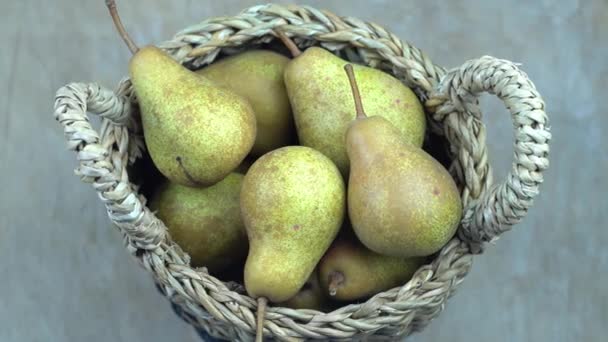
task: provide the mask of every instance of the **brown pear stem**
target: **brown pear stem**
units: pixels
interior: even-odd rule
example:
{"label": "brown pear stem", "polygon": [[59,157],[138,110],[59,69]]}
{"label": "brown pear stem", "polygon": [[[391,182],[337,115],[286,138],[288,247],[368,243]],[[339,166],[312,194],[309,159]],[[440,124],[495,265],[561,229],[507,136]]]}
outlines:
{"label": "brown pear stem", "polygon": [[262,342],[263,340],[263,332],[264,318],[267,305],[268,301],[265,297],[261,297],[257,299],[258,308],[257,309],[257,316],[256,337],[255,342]]}
{"label": "brown pear stem", "polygon": [[140,50],[131,38],[125,29],[118,13],[116,5],[114,0],[106,0],[105,2],[108,9],[113,20],[115,26],[123,40],[125,42],[132,54],[135,54]]}
{"label": "brown pear stem", "polygon": [[367,116],[365,112],[363,107],[360,92],[356,80],[352,64],[347,64],[344,66],[344,70],[345,70],[349,79],[350,84],[355,104],[356,114],[356,119],[366,118]]}
{"label": "brown pear stem", "polygon": [[294,58],[298,57],[302,52],[293,41],[293,40],[288,37],[284,32],[280,31],[276,30],[278,31],[275,31],[279,39],[280,39],[290,52]]}
{"label": "brown pear stem", "polygon": [[337,271],[333,272],[329,275],[329,286],[328,284],[329,295],[333,297],[337,294],[337,291],[342,284],[344,282],[345,278],[342,272]]}

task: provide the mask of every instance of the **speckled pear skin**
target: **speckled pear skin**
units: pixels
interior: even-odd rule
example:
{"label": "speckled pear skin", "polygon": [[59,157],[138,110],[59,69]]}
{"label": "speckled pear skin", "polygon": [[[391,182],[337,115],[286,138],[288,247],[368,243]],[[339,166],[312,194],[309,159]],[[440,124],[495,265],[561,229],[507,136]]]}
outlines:
{"label": "speckled pear skin", "polygon": [[355,239],[348,239],[340,236],[332,245],[319,263],[319,280],[324,293],[329,295],[329,285],[332,273],[338,272],[343,275],[343,280],[338,287],[336,293],[331,298],[340,301],[349,301],[367,298],[376,294],[404,284],[409,281],[418,268],[427,260],[423,257],[411,257],[407,258],[387,256],[372,252]]}
{"label": "speckled pear skin", "polygon": [[245,224],[249,240],[250,248],[245,267],[244,275],[247,292],[253,297],[265,297],[272,302],[283,302],[297,294],[337,234],[345,216],[345,185],[338,169],[329,159],[319,152],[310,148],[301,146],[288,146],[273,151],[263,156],[254,163],[245,176],[240,198],[242,218]]}
{"label": "speckled pear skin", "polygon": [[244,262],[248,244],[245,228],[240,215],[240,192],[243,180],[243,174],[231,173],[221,181],[214,185],[207,188],[192,188],[173,183],[167,182],[161,186],[151,201],[150,205],[151,209],[156,211],[156,215],[165,223],[172,238],[191,258],[191,265],[197,267],[207,267],[210,273],[214,274],[239,263]]}
{"label": "speckled pear skin", "polygon": [[354,120],[347,131],[347,151],[351,164],[348,192],[348,210],[353,229],[360,241],[368,248],[380,254],[403,257],[418,256],[426,256],[434,253],[444,246],[455,233],[461,217],[462,205],[458,190],[453,179],[443,166],[420,148],[405,141],[394,126],[384,118],[376,116]]}
{"label": "speckled pear skin", "polygon": [[321,288],[318,278],[318,273],[315,269],[311,274],[309,278],[295,296],[285,302],[278,303],[277,306],[293,308],[294,309],[310,309],[320,311],[326,311],[328,308],[328,299],[327,297]]}
{"label": "speckled pear skin", "polygon": [[257,122],[257,136],[251,152],[252,156],[259,156],[283,146],[294,144],[296,135],[292,114],[283,79],[284,69],[290,59],[278,53],[266,50],[250,50],[221,60],[197,71],[197,72],[221,86],[225,87],[246,98],[253,108]]}
{"label": "speckled pear skin", "polygon": [[256,137],[256,123],[253,109],[244,98],[224,88],[220,88],[208,80],[182,66],[161,50],[152,46],[146,46],[134,55],[129,64],[131,80],[140,105],[145,141],[149,152],[154,163],[165,177],[178,184],[203,187],[217,183],[235,169],[250,151]]}
{"label": "speckled pear skin", "polygon": [[[290,62],[286,68],[284,77],[288,95],[291,103],[300,144],[314,148],[328,156],[338,167],[345,176],[349,173],[349,161],[346,152],[344,137],[348,126],[355,116],[352,101],[352,95],[348,80],[344,75],[344,65],[348,63],[324,49],[312,46]],[[353,65],[355,73],[365,107],[369,114],[383,116],[395,126],[405,140],[416,146],[421,146],[424,139],[426,120],[422,106],[415,94],[398,80],[387,73],[365,66]]]}

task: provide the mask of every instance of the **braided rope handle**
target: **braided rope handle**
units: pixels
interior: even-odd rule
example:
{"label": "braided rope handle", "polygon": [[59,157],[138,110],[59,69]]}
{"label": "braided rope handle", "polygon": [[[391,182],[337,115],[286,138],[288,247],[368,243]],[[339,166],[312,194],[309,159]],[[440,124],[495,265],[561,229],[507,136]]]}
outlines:
{"label": "braided rope handle", "polygon": [[[543,180],[543,173],[549,166],[548,154],[551,135],[544,102],[527,75],[511,62],[486,56],[466,62],[459,68],[451,70],[444,76],[426,104],[435,111],[433,119],[443,122],[444,132],[457,150],[456,172],[461,174],[467,181],[463,196],[465,207],[460,235],[467,241],[478,243],[493,241],[523,218],[539,193],[539,187]],[[481,113],[477,98],[484,92],[494,94],[502,100],[511,114],[515,132],[514,155],[512,169],[502,183],[492,186],[492,182],[484,177],[491,177],[491,172],[488,164],[485,140],[485,128],[481,121]],[[479,139],[459,139],[473,133],[477,134]]]}
{"label": "braided rope handle", "polygon": [[[117,93],[95,84],[73,83],[60,88],[56,93],[54,117],[63,127],[69,150],[76,150],[79,164],[75,171],[84,183],[91,183],[106,206],[109,218],[127,233],[128,244],[133,252],[137,249],[150,250],[156,249],[164,240],[166,233],[162,224],[152,215],[145,215],[148,210],[143,199],[136,195],[136,190],[129,180],[126,168],[128,163],[141,156],[143,149],[143,140],[129,133],[129,129],[132,118],[132,106],[125,93],[127,88],[124,81]],[[102,118],[100,134],[93,128],[87,116],[87,112],[97,114]]]}

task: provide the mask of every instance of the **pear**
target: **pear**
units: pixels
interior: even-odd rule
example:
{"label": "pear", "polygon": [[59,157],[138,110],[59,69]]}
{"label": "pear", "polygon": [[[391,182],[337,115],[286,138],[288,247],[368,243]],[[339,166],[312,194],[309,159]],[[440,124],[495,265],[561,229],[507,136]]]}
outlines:
{"label": "pear", "polygon": [[[310,47],[301,53],[292,41],[280,32],[279,36],[290,49],[295,58],[286,66],[284,77],[288,95],[291,103],[300,144],[314,148],[328,156],[338,167],[344,176],[348,175],[349,165],[344,139],[346,131],[354,116],[349,85],[343,73],[343,68],[348,62],[319,47]],[[364,66],[354,65],[362,95],[366,98],[366,106],[371,114],[384,117],[395,126],[404,140],[416,146],[421,146],[425,136],[426,120],[422,105],[412,90],[390,75],[379,70]]]}
{"label": "pear", "polygon": [[277,304],[280,306],[296,309],[308,309],[320,311],[325,311],[327,308],[327,298],[321,288],[318,277],[318,273],[315,269],[298,293],[296,295],[285,302]]}
{"label": "pear", "polygon": [[253,110],[246,99],[185,68],[160,49],[153,46],[146,46],[140,49],[135,45],[125,31],[120,21],[114,1],[110,0],[106,2],[118,30],[133,54],[129,64],[129,73],[140,107],[145,142],[151,158],[162,174],[170,180],[183,185],[204,187],[217,183],[238,166],[252,148],[256,134],[256,122]]}
{"label": "pear", "polygon": [[244,271],[244,280],[247,291],[254,298],[265,298],[274,303],[286,301],[298,293],[337,234],[343,221],[345,210],[345,185],[337,168],[327,157],[313,149],[301,146],[288,146],[273,151],[264,155],[253,164],[244,178],[240,199],[242,217],[245,224],[250,247]]}
{"label": "pear", "polygon": [[436,252],[447,243],[454,234],[461,218],[462,205],[458,189],[453,179],[444,167],[419,147],[404,140],[399,131],[387,120],[379,116],[368,117],[363,109],[362,100],[368,101],[359,92],[352,66],[347,64],[346,69],[350,81],[357,114],[356,118],[349,126],[346,136],[346,148],[350,163],[350,169],[348,193],[348,213],[355,234],[366,247],[377,253],[398,257],[426,256]]}
{"label": "pear", "polygon": [[231,173],[221,181],[212,186],[205,188],[196,188],[183,186],[176,183],[167,182],[163,184],[150,202],[150,208],[156,211],[157,217],[163,221],[167,227],[171,237],[191,258],[191,265],[197,267],[207,267],[210,273],[215,274],[244,261],[247,251],[247,237],[244,225],[240,215],[240,192],[244,176],[237,173]]}
{"label": "pear", "polygon": [[363,299],[374,295],[380,292],[405,284],[426,259],[421,257],[402,258],[382,255],[371,251],[363,246],[359,241],[341,235],[331,246],[319,263],[319,275],[321,286],[325,294],[329,294],[333,299],[341,301],[349,301]]}
{"label": "pear", "polygon": [[257,136],[250,155],[258,157],[272,150],[285,146],[294,144],[296,135],[289,101],[283,79],[284,68],[290,60],[286,57],[273,51],[263,50],[250,50],[239,54],[225,58],[197,71],[197,73],[213,81],[218,85],[226,88],[242,96],[248,100],[254,111],[257,123]]}

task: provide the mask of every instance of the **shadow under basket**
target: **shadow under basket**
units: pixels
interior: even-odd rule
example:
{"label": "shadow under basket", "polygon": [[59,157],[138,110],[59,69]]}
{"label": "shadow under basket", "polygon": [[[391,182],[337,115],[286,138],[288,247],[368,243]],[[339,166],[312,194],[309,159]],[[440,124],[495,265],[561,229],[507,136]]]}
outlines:
{"label": "shadow under basket", "polygon": [[[481,253],[485,243],[493,241],[524,217],[533,203],[548,164],[550,133],[544,103],[528,76],[511,62],[486,56],[468,61],[458,68],[448,70],[436,65],[422,52],[378,25],[305,6],[283,6],[270,4],[251,7],[236,16],[210,19],[181,31],[171,40],[157,45],[187,67],[197,69],[223,56],[249,49],[272,45],[277,40],[275,30],[285,32],[301,48],[318,45],[348,60],[382,70],[391,74],[413,89],[424,105],[431,131],[442,136],[448,142],[449,170],[460,188],[464,209],[457,235],[429,263],[418,270],[411,280],[402,286],[378,294],[360,304],[350,304],[328,313],[269,306],[265,314],[264,337],[288,341],[310,339],[351,340],[365,338],[391,340],[422,330],[442,309],[470,269],[473,255]],[[72,83],[57,90],[54,116],[63,127],[69,148],[76,151],[79,164],[75,171],[82,181],[92,184],[107,209],[108,216],[124,235],[125,246],[153,276],[159,288],[179,314],[205,336],[233,340],[252,340],[255,334],[257,302],[237,287],[217,279],[204,270],[190,267],[189,258],[169,237],[166,227],[146,206],[146,199],[129,177],[129,166],[146,155],[135,98],[129,79],[124,79],[114,92],[95,84]],[[512,115],[514,134],[514,159],[511,170],[501,183],[492,184],[491,168],[488,162],[485,127],[477,98],[485,92],[497,95]],[[94,130],[87,114],[97,114],[102,118],[100,130]]]}

